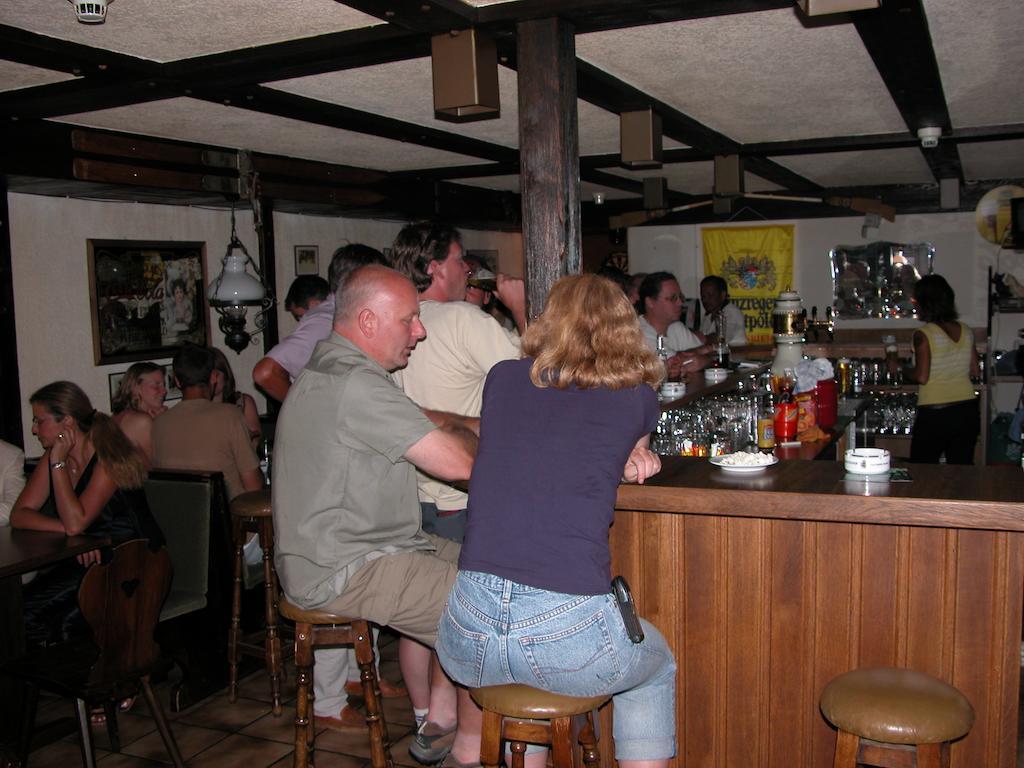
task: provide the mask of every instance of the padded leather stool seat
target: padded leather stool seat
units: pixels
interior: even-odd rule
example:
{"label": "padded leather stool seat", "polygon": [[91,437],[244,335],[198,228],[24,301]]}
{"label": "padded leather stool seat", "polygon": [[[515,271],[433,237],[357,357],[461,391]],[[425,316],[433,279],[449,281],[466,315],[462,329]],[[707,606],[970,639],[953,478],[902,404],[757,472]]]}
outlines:
{"label": "padded leather stool seat", "polygon": [[[231,620],[228,642],[229,676],[229,701],[237,701],[238,669],[241,654],[263,657],[270,677],[273,715],[278,717],[282,712],[280,682],[284,671],[278,627],[278,582],[273,560],[274,540],[270,489],[242,493],[230,502],[230,507],[233,553],[233,587]],[[265,625],[265,637],[263,647],[243,641],[241,637],[241,596],[243,581],[244,558],[243,551],[247,531],[258,534],[263,564]]]}
{"label": "padded leather stool seat", "polygon": [[916,748],[916,766],[948,766],[948,744],[968,733],[974,721],[974,711],[966,697],[954,687],[936,678],[913,670],[890,668],[855,669],[837,677],[824,688],[820,703],[822,714],[839,730],[834,766],[852,768],[858,762],[870,765],[912,765],[884,755],[888,752],[907,754],[909,746]]}
{"label": "padded leather stool seat", "polygon": [[231,501],[231,514],[241,517],[272,517],[271,494],[269,488],[242,493]]}
{"label": "padded leather stool seat", "polygon": [[582,749],[583,763],[590,768],[596,768],[600,761],[592,712],[610,700],[610,696],[576,697],[556,694],[518,684],[511,684],[470,689],[471,696],[484,711],[481,747],[481,763],[485,766],[499,766],[502,757],[501,742],[507,740],[512,754],[512,768],[523,768],[526,744],[546,744],[552,746],[552,762],[555,768],[572,768],[579,765],[574,755],[576,742]]}
{"label": "padded leather stool seat", "polygon": [[305,768],[312,765],[315,748],[315,723],[313,707],[314,648],[353,645],[359,669],[366,708],[366,721],[370,736],[371,764],[374,768],[393,768],[388,732],[381,706],[381,696],[374,655],[371,629],[368,621],[317,609],[307,610],[294,605],[282,593],[279,604],[280,614],[295,622],[296,702],[294,768]]}

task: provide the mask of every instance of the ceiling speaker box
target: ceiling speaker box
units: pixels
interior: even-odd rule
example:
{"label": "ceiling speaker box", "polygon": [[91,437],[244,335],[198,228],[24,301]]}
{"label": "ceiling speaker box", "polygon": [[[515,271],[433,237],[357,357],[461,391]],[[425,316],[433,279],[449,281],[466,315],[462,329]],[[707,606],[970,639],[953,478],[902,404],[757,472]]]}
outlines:
{"label": "ceiling speaker box", "polygon": [[644,110],[620,113],[620,160],[623,165],[631,167],[660,167],[662,158],[662,121],[659,114],[649,108]]}
{"label": "ceiling speaker box", "polygon": [[867,10],[879,8],[882,0],[797,0],[797,4],[806,15],[813,16]]}
{"label": "ceiling speaker box", "polygon": [[474,117],[493,113],[496,117],[500,112],[496,46],[492,39],[474,29],[449,32],[431,37],[434,110],[441,115],[456,118]]}
{"label": "ceiling speaker box", "polygon": [[667,197],[667,179],[664,177],[647,177],[643,179],[643,204],[645,210],[651,210],[665,208],[668,206]]}
{"label": "ceiling speaker box", "polygon": [[715,155],[714,160],[714,195],[719,196],[735,196],[742,195],[744,191],[743,178],[743,166],[742,159],[737,155]]}

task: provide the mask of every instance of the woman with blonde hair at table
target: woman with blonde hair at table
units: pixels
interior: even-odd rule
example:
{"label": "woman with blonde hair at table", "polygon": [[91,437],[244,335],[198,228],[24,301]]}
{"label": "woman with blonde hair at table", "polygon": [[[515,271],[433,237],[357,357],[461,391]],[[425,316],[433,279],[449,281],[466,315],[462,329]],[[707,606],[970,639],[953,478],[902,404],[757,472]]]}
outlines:
{"label": "woman with blonde hair at table", "polygon": [[151,438],[153,418],[167,409],[164,403],[167,392],[165,367],[149,362],[139,362],[133,364],[124,374],[112,402],[113,419],[128,438],[143,454],[147,467],[152,463],[152,442]]}

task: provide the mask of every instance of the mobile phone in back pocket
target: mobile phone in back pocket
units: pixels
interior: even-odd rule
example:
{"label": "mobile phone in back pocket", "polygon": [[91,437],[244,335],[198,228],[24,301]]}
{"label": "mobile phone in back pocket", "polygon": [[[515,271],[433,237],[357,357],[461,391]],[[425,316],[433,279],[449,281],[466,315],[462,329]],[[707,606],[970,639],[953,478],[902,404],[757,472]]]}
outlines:
{"label": "mobile phone in back pocket", "polygon": [[627,581],[621,576],[616,576],[611,583],[613,593],[624,623],[628,636],[633,643],[641,643],[644,638],[643,630],[636,612],[635,606]]}

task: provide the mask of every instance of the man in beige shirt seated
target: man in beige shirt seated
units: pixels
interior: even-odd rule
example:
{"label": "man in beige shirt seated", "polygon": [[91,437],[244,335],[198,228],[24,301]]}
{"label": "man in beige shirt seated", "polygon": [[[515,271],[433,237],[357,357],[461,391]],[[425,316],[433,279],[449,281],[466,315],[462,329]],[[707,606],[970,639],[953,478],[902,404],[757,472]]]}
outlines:
{"label": "man in beige shirt seated", "polygon": [[[411,279],[418,289],[421,319],[427,334],[410,356],[408,367],[395,373],[395,379],[411,399],[421,407],[475,418],[480,416],[484,380],[491,367],[502,360],[520,358],[519,337],[509,332],[479,306],[466,302],[468,267],[465,262],[460,233],[452,227],[441,224],[420,223],[405,226],[396,238],[392,251],[396,269]],[[467,498],[465,493],[420,472],[418,476],[418,490],[424,531],[461,542],[465,531]],[[496,279],[496,294],[512,313],[520,332],[526,328],[524,281],[499,274]]]}
{"label": "man in beige shirt seated", "polygon": [[176,353],[172,363],[174,377],[182,393],[182,401],[154,419],[152,428],[153,466],[157,468],[208,471],[217,471],[223,474],[229,500],[246,491],[258,490],[263,487],[263,479],[241,410],[233,404],[211,402],[211,378],[213,371],[214,358],[210,349],[187,343]]}

